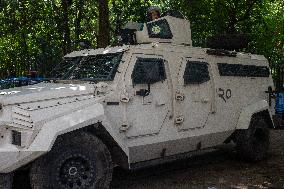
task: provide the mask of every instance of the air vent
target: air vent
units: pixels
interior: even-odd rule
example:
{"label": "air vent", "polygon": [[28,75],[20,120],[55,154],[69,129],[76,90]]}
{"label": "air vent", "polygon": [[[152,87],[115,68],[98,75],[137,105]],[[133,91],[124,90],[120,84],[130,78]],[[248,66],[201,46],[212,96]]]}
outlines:
{"label": "air vent", "polygon": [[15,106],[12,110],[12,114],[13,126],[16,127],[20,127],[33,128],[33,121],[30,116],[27,112],[19,108],[15,108]]}

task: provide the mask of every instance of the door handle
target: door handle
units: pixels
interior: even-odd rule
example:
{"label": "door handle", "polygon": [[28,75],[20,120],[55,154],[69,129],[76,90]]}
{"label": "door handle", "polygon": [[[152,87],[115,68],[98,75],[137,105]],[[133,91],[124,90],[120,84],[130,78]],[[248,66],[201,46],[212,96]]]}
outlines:
{"label": "door handle", "polygon": [[140,96],[144,97],[149,96],[150,92],[150,90],[142,89],[138,91],[136,91],[136,95],[139,96]]}

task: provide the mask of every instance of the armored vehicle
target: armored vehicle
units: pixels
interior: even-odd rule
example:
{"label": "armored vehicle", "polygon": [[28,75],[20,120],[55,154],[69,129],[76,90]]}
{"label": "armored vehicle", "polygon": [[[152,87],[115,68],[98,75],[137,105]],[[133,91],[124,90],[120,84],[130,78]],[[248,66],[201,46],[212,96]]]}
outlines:
{"label": "armored vehicle", "polygon": [[132,37],[136,44],[113,47],[102,49],[76,51],[65,56],[56,73],[58,79],[30,86],[1,91],[0,108],[0,158],[1,188],[10,188],[13,172],[19,169],[29,169],[32,188],[49,189],[79,188],[84,189],[108,189],[112,178],[113,166],[120,166],[127,169],[137,169],[186,157],[197,151],[211,148],[225,143],[234,142],[239,153],[245,160],[256,161],[265,158],[269,145],[269,129],[274,127],[272,119],[274,102],[272,98],[273,83],[267,60],[263,56],[229,51],[192,47],[190,24],[188,20],[170,16],[166,16],[144,24],[143,30],[134,32]]}

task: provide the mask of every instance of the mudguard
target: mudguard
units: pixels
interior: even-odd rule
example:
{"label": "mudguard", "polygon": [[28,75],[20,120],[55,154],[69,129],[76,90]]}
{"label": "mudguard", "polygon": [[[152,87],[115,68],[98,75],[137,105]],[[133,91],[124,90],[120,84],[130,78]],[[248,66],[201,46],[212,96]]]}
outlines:
{"label": "mudguard", "polygon": [[80,129],[87,126],[92,125],[98,122],[103,122],[104,118],[104,109],[102,105],[100,104],[95,104],[93,105],[88,107],[74,112],[68,115],[65,115],[49,122],[45,124],[44,125],[29,148],[33,151],[46,151],[44,152],[50,151],[57,137],[66,133],[72,132],[72,131]]}
{"label": "mudguard", "polygon": [[240,114],[236,128],[237,129],[248,129],[250,124],[251,119],[254,114],[267,110],[269,113],[271,118],[271,113],[269,109],[269,105],[267,101],[266,100],[262,100],[250,105],[244,108],[243,109]]}
{"label": "mudguard", "polygon": [[[1,162],[0,169],[0,173],[8,173],[13,171],[33,161],[51,150],[58,136],[92,125],[96,123],[101,122],[109,132],[110,126],[105,117],[103,104],[97,103],[82,109],[78,110],[66,115],[59,117],[44,124],[40,131],[35,138],[29,147],[24,149],[19,149],[12,146],[8,146],[0,151]],[[109,134],[114,134],[113,132]],[[119,141],[116,142],[120,143]]]}

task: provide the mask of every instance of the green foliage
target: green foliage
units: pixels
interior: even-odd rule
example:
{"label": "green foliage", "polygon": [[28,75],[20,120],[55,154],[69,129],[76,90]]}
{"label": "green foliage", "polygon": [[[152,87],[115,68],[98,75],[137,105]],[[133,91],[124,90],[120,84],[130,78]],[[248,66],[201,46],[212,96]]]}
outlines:
{"label": "green foliage", "polygon": [[[65,8],[63,3],[67,0],[0,0],[0,78],[23,75],[27,70],[32,69],[37,70],[43,75],[48,76],[53,67],[59,62],[64,54],[81,48],[79,44],[81,40],[88,41],[94,49],[96,48],[99,35],[99,21],[100,17],[105,15],[99,15],[99,5],[100,1],[84,0],[78,0],[68,1]],[[229,0],[123,0],[108,0],[109,5],[111,45],[115,44],[117,30],[129,21],[145,22],[147,9],[152,5],[157,5],[161,7],[163,11],[172,9],[180,11],[191,21],[194,46],[199,46],[206,47],[206,39],[213,36],[222,34],[246,34],[251,39],[248,48],[242,50],[253,53],[264,54],[269,60],[273,68],[283,64],[284,48],[284,4],[282,0],[241,0],[239,1]]]}
{"label": "green foliage", "polygon": [[274,2],[268,2],[261,13],[260,20],[259,22],[252,26],[252,30],[251,35],[254,40],[251,42],[250,51],[253,52],[265,55],[270,61],[272,67],[276,67],[284,64],[284,6],[284,1],[276,1]]}

